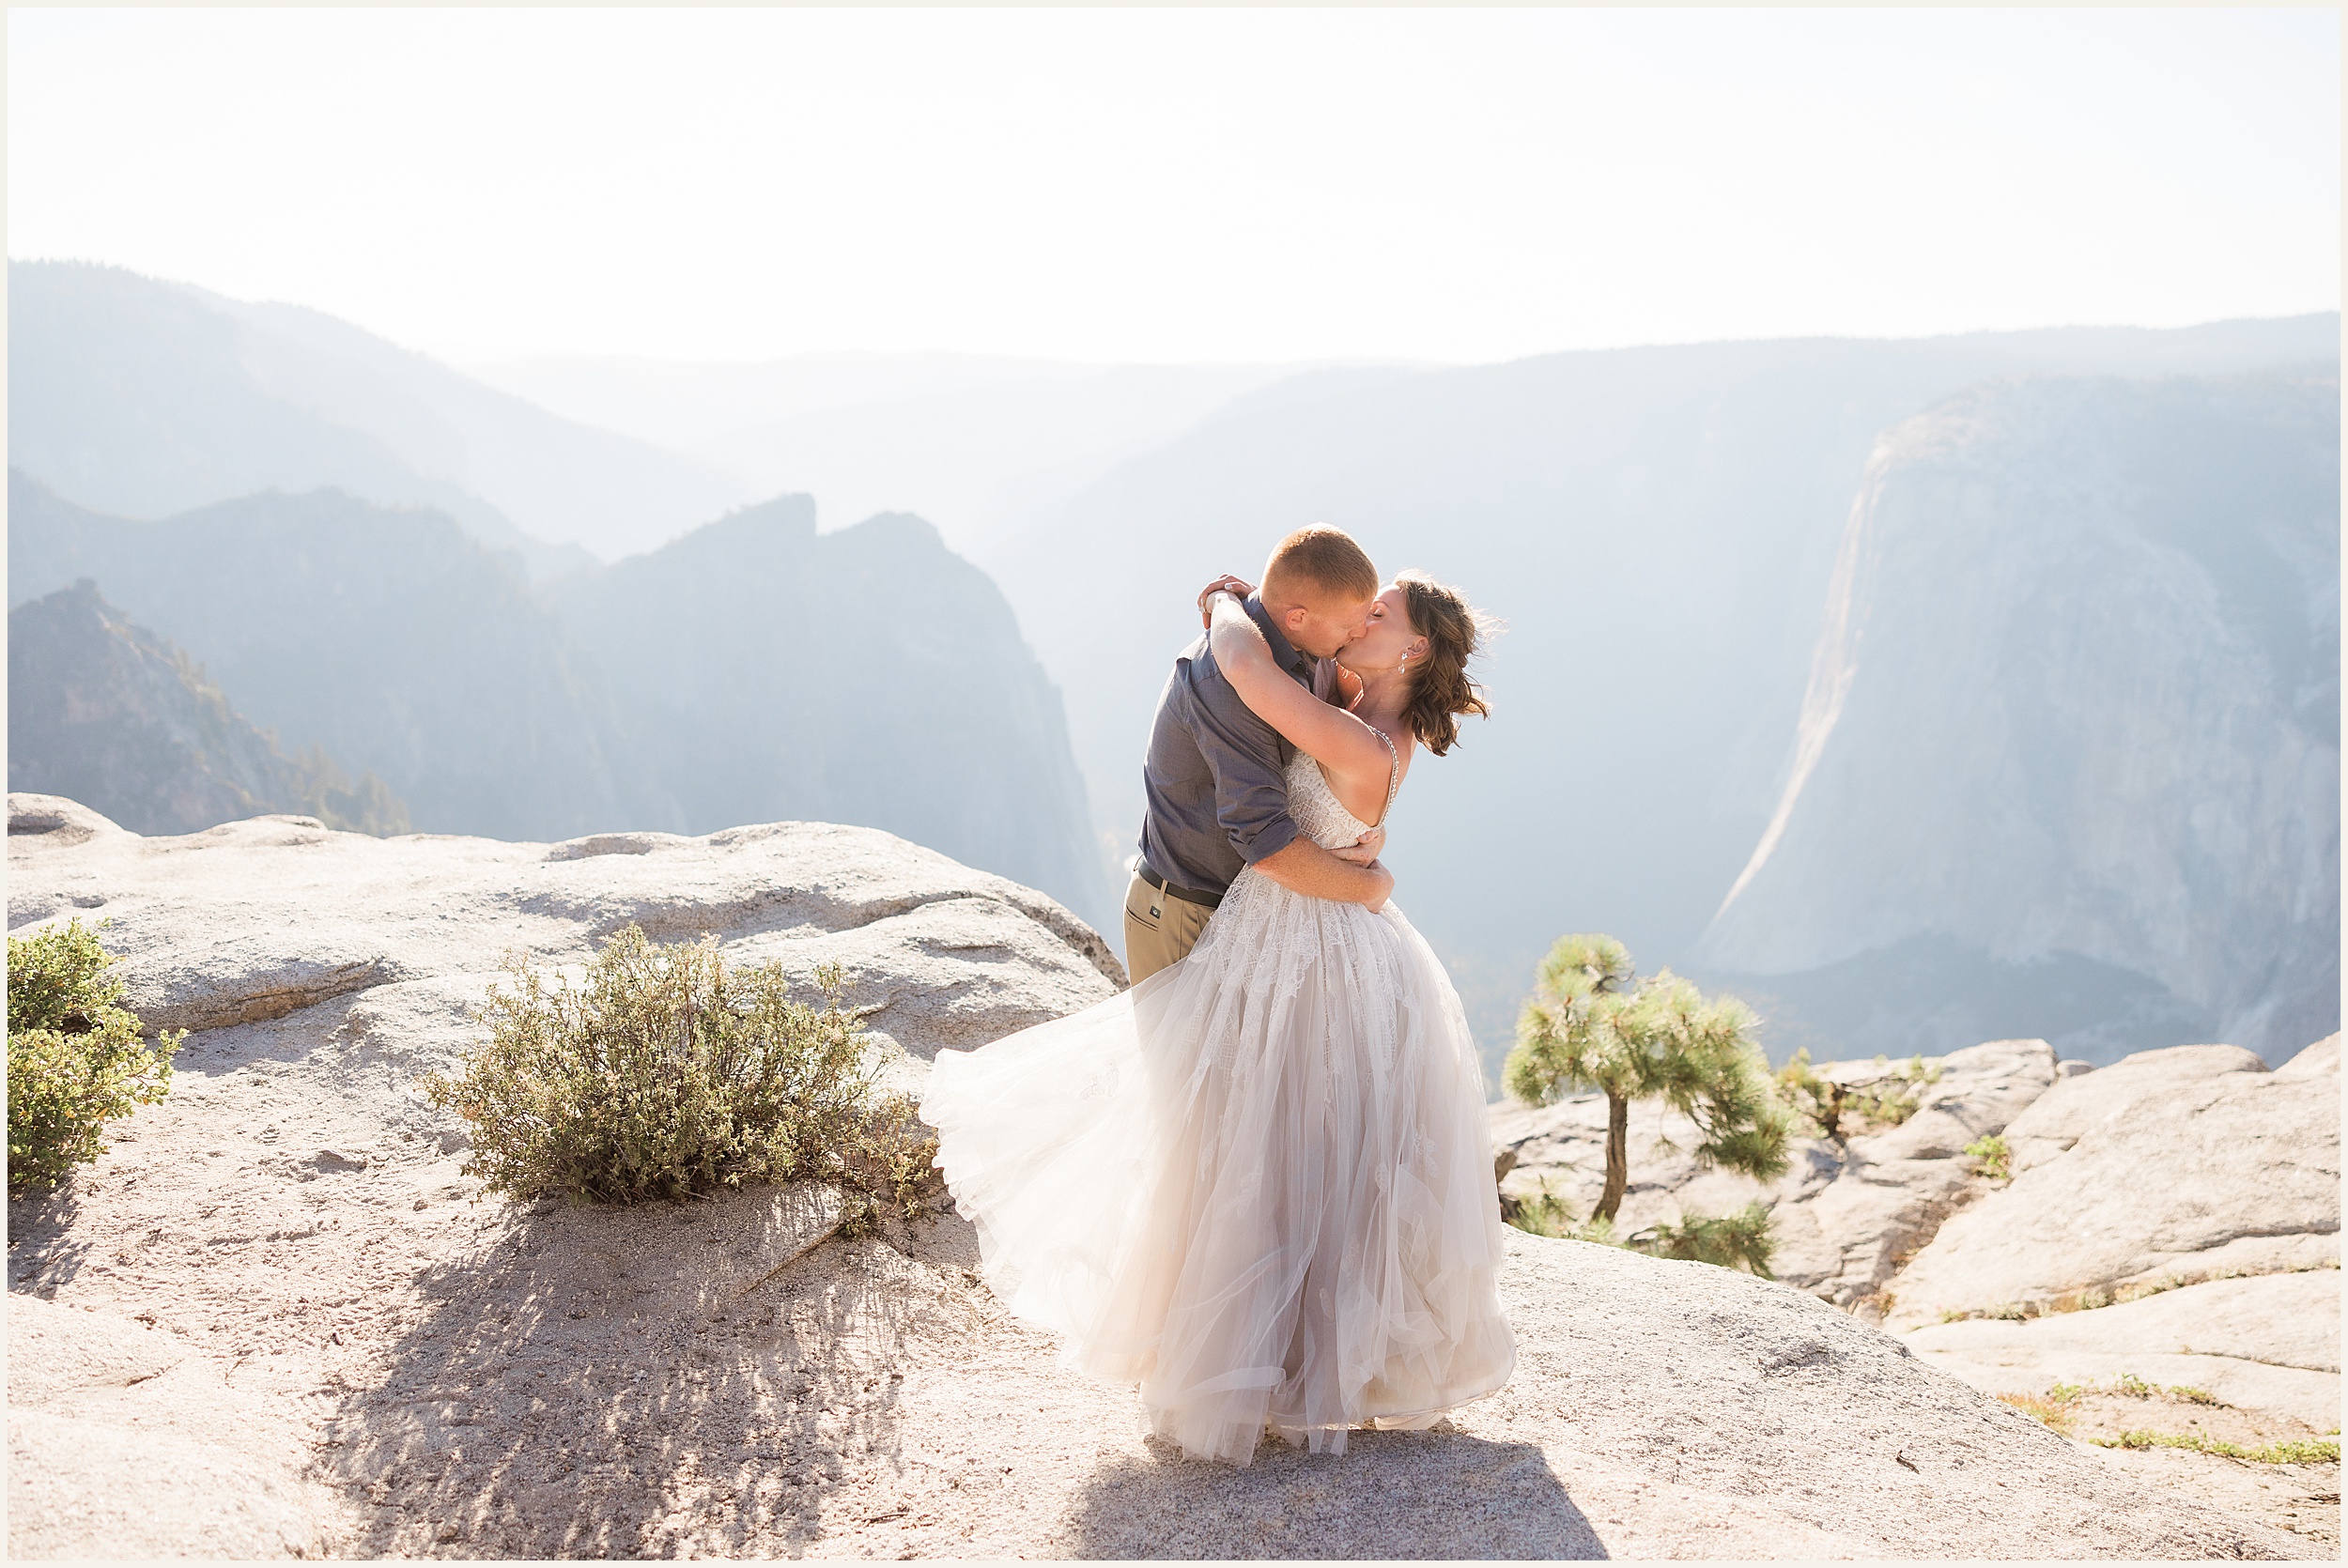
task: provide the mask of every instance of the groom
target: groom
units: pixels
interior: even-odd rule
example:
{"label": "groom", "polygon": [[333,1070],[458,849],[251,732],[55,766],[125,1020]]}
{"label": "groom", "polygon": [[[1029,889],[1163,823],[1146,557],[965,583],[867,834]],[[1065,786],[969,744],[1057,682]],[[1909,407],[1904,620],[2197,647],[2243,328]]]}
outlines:
{"label": "groom", "polygon": [[[1244,704],[1214,665],[1209,638],[1202,637],[1179,655],[1159,702],[1145,764],[1147,812],[1124,912],[1127,967],[1134,984],[1186,957],[1243,865],[1307,897],[1377,905],[1390,894],[1394,878],[1375,859],[1383,834],[1375,832],[1354,847],[1332,853],[1303,836],[1289,813],[1285,768],[1295,750]],[[1260,589],[1244,602],[1278,664],[1302,685],[1325,697],[1334,687],[1333,656],[1364,633],[1380,584],[1374,566],[1357,544],[1340,530],[1317,524],[1282,539],[1266,565]]]}

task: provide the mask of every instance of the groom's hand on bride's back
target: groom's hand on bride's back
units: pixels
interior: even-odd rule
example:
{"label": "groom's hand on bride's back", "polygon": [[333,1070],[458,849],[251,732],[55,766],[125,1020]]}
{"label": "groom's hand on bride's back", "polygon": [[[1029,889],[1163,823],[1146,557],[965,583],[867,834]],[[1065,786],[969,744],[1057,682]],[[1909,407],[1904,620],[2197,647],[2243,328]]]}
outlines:
{"label": "groom's hand on bride's back", "polygon": [[1295,893],[1329,900],[1360,903],[1375,912],[1383,907],[1395,887],[1392,873],[1375,859],[1365,865],[1356,865],[1307,838],[1300,838],[1254,864],[1258,872]]}

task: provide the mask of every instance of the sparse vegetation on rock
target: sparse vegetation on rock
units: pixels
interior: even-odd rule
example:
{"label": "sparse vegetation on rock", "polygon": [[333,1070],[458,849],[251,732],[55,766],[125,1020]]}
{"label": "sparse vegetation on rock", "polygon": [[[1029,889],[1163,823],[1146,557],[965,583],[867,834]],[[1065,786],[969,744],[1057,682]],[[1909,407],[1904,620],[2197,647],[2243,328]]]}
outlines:
{"label": "sparse vegetation on rock", "polygon": [[2051,1431],[2105,1448],[2133,1451],[2170,1449],[2263,1465],[2322,1465],[2338,1463],[2337,1432],[2316,1437],[2302,1423],[2273,1411],[2235,1408],[2200,1385],[2162,1385],[2124,1370],[2107,1381],[2056,1382],[2041,1393],[2004,1391],[1997,1399],[2037,1419]]}
{"label": "sparse vegetation on rock", "polygon": [[[2221,1403],[2206,1390],[2193,1385],[2170,1385],[2164,1388],[2124,1370],[2109,1384],[2057,1382],[2042,1395],[2020,1392],[2001,1392],[1997,1398],[2035,1417],[2054,1430],[2068,1435],[2073,1425],[2073,1407],[2086,1395],[2107,1394],[2145,1401],[2165,1396],[2191,1405],[2217,1406]],[[2144,1447],[2148,1444],[2118,1441],[2105,1446]],[[2166,1442],[2161,1446],[2194,1446],[2189,1444]]]}
{"label": "sparse vegetation on rock", "polygon": [[2011,1151],[2005,1138],[1999,1134],[1991,1134],[1967,1145],[1962,1152],[1975,1162],[1975,1170],[1982,1176],[1993,1181],[2007,1181],[2012,1177]]}
{"label": "sparse vegetation on rock", "polygon": [[425,1081],[427,1098],[471,1123],[474,1155],[467,1169],[493,1191],[522,1199],[557,1195],[613,1204],[685,1198],[753,1181],[813,1180],[836,1183],[850,1194],[848,1229],[877,1201],[917,1214],[935,1145],[904,1096],[881,1092],[836,965],[817,972],[825,1005],[814,1008],[791,997],[792,982],[779,963],[728,967],[713,934],[692,944],[655,945],[633,924],[610,936],[589,966],[583,986],[548,982],[518,956],[507,965],[513,985],[493,990],[485,1013],[490,1037],[456,1075],[433,1074]]}
{"label": "sparse vegetation on rock", "polygon": [[1871,1080],[1822,1074],[1813,1068],[1807,1048],[1798,1050],[1775,1076],[1779,1091],[1815,1129],[1817,1136],[1839,1140],[1857,1132],[1900,1126],[1920,1107],[1923,1090],[1939,1080],[1942,1070],[1939,1065],[1927,1066],[1921,1055]]}
{"label": "sparse vegetation on rock", "polygon": [[2155,1448],[2175,1448],[2259,1463],[2295,1465],[2337,1463],[2340,1456],[2337,1439],[2317,1439],[2276,1442],[2263,1445],[2244,1445],[2194,1434],[2177,1434],[2140,1429],[2131,1430],[2110,1439],[2090,1439],[2100,1446],[2134,1450]]}
{"label": "sparse vegetation on rock", "polygon": [[96,933],[75,917],[28,937],[8,939],[8,1189],[12,1195],[57,1184],[78,1164],[94,1161],[103,1150],[103,1126],[167,1095],[173,1057],[184,1038],[184,1030],[146,1040],[138,1017],[117,1005],[123,987],[104,973],[116,961],[105,952]]}

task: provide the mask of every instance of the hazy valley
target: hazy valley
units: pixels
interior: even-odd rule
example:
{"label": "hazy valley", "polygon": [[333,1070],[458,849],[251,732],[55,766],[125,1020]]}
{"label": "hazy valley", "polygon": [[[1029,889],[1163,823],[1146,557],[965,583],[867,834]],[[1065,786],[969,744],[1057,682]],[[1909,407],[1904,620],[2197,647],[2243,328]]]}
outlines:
{"label": "hazy valley", "polygon": [[1446,956],[1495,1062],[1537,955],[1561,931],[1596,929],[1763,1005],[1773,1053],[1944,1052],[1985,1038],[2040,1035],[2073,1057],[2227,1038],[2278,1060],[2337,1024],[2338,815],[2338,317],[1879,341],[1781,341],[1562,354],[1486,366],[1088,367],[951,356],[831,356],[738,367],[559,360],[491,367],[502,391],[310,311],[243,304],[110,269],[11,264],[11,605],[91,578],[120,614],[187,653],[250,722],[381,781],[421,828],[521,838],[820,817],[880,826],[1049,891],[1107,929],[1139,810],[1135,761],[1167,659],[1192,635],[1195,586],[1316,517],[1348,527],[1388,569],[1417,564],[1457,583],[1507,623],[1487,669],[1499,715],[1413,777],[1391,848],[1404,906]]}

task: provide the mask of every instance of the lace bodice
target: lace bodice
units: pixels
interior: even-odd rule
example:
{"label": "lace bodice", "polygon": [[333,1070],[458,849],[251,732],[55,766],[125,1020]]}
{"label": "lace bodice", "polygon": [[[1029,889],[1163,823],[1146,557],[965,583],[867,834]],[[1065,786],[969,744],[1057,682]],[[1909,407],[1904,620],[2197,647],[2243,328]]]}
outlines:
{"label": "lace bodice", "polygon": [[[1355,843],[1372,826],[1352,816],[1336,796],[1316,760],[1301,750],[1290,760],[1287,771],[1290,813],[1301,830],[1322,848],[1336,849]],[[1390,757],[1390,778],[1385,808],[1380,813],[1383,821],[1398,790],[1398,756],[1389,736],[1373,730],[1386,745]]]}

